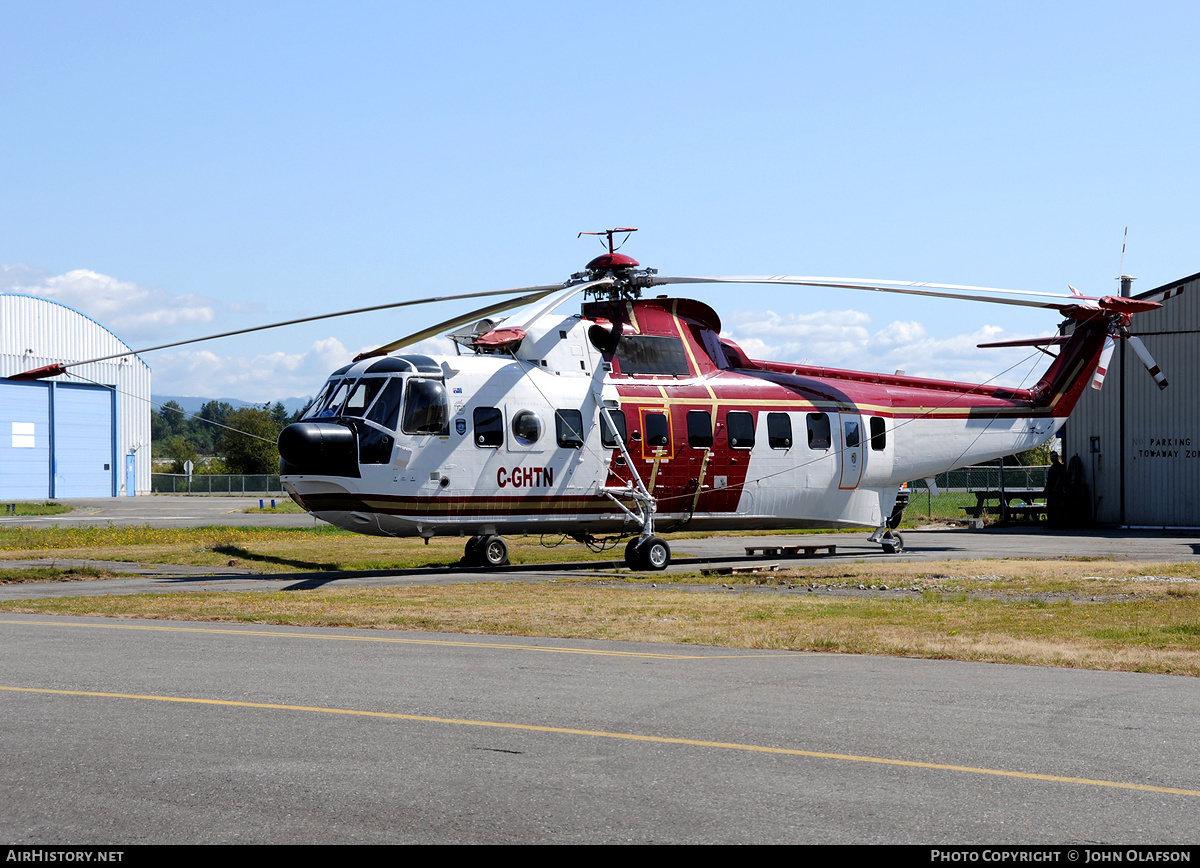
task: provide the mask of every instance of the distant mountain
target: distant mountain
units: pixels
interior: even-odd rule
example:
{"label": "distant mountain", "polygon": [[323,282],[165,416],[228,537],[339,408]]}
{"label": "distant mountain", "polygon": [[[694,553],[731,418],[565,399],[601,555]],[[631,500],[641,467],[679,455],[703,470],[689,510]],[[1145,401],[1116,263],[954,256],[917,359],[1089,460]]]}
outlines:
{"label": "distant mountain", "polygon": [[[261,407],[261,403],[246,402],[240,399],[224,397],[220,398],[162,395],[152,395],[152,400],[155,405],[152,409],[155,413],[167,402],[174,401],[187,413],[198,413],[204,404],[214,400],[220,402],[228,403],[235,408],[248,407],[252,406]],[[293,397],[280,400],[289,415],[305,407],[311,399],[310,397]],[[273,401],[269,403],[273,406],[277,402]]]}

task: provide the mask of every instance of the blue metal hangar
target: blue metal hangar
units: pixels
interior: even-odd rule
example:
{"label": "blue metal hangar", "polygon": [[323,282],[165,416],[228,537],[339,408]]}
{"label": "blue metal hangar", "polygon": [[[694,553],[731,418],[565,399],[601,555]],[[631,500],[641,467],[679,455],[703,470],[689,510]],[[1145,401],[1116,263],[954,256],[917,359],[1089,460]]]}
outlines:
{"label": "blue metal hangar", "polygon": [[150,367],[120,339],[96,321],[64,305],[39,297],[0,293],[0,378],[56,363],[78,361],[117,354],[115,358],[69,368],[68,373],[44,380],[22,381],[0,379],[0,499],[19,500],[54,498],[129,496],[150,491]]}

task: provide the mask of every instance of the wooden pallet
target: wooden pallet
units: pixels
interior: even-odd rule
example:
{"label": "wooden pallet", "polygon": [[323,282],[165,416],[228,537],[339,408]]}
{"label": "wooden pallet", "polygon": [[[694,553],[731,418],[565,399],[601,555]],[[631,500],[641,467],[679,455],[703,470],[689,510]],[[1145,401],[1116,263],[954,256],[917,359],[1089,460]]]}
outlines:
{"label": "wooden pallet", "polygon": [[777,545],[757,546],[745,546],[746,556],[754,556],[759,553],[765,557],[800,557],[803,550],[803,556],[811,556],[824,551],[831,555],[836,554],[836,545],[823,544],[825,545],[793,545],[781,546]]}

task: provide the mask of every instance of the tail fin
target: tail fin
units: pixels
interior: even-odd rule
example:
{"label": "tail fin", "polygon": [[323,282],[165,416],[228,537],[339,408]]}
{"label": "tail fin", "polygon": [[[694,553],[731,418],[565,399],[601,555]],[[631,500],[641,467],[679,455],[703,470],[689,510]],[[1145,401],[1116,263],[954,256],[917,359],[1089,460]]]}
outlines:
{"label": "tail fin", "polygon": [[[1049,409],[1052,415],[1065,417],[1071,412],[1090,379],[1092,387],[1098,390],[1102,387],[1118,337],[1138,341],[1128,332],[1132,315],[1161,307],[1161,302],[1123,297],[1104,297],[1095,305],[1066,306],[1060,309],[1074,325],[1072,333],[1067,337],[1057,358],[1031,392],[1035,405]],[[1162,389],[1166,383],[1147,351],[1144,357],[1139,346],[1134,347]]]}
{"label": "tail fin", "polygon": [[1072,316],[1075,321],[1074,329],[1064,343],[1056,359],[1030,392],[1036,406],[1048,408],[1053,416],[1067,417],[1081,396],[1090,379],[1096,389],[1102,384],[1114,344],[1109,319],[1103,312],[1092,309],[1077,309],[1083,316],[1079,318]]}

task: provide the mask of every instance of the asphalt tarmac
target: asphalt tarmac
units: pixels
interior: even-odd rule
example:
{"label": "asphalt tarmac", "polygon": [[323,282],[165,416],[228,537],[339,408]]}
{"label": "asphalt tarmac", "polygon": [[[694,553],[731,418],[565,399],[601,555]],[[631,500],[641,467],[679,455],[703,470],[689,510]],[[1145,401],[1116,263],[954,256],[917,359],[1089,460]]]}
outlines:
{"label": "asphalt tarmac", "polygon": [[[1200,691],[1185,677],[884,658],[566,640],[0,614],[0,839],[11,844],[260,843],[1069,843],[1195,843],[1200,796]],[[1157,532],[1088,534],[941,530],[906,533],[908,553],[889,557],[859,535],[829,535],[841,559],[1057,556],[1076,552],[1138,560],[1191,560],[1200,550],[1200,535]],[[148,575],[103,581],[0,586],[0,597],[185,589],[263,589],[469,580],[550,581],[570,567],[487,572],[436,570],[278,576],[202,575],[150,566]],[[56,521],[223,523],[244,520],[237,499],[134,498]],[[712,562],[746,563],[742,540],[679,540],[676,550]],[[267,516],[271,522],[312,522],[306,515]],[[602,579],[606,566],[579,567]],[[674,569],[697,568],[682,557]]]}
{"label": "asphalt tarmac", "polygon": [[261,843],[1114,843],[1195,842],[1200,796],[1200,693],[1188,678],[874,657],[502,637],[0,614],[0,712],[4,758],[0,766],[0,839],[12,844]]}

